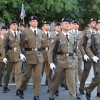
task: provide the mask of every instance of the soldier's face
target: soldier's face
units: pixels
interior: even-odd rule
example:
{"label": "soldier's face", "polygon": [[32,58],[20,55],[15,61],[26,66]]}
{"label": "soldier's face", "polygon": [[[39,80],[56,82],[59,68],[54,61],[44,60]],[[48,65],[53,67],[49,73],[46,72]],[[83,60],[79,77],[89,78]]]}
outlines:
{"label": "soldier's face", "polygon": [[25,26],[21,25],[18,27],[19,31],[24,31],[24,27]]}
{"label": "soldier's face", "polygon": [[55,31],[60,32],[61,31],[61,27],[59,26],[55,26]]}
{"label": "soldier's face", "polygon": [[18,26],[16,23],[14,23],[10,25],[11,30],[16,31]]}
{"label": "soldier's face", "polygon": [[92,21],[90,24],[91,28],[95,28],[96,26],[96,21]]}
{"label": "soldier's face", "polygon": [[31,27],[37,27],[38,23],[38,21],[36,20],[31,20],[29,23]]}
{"label": "soldier's face", "polygon": [[78,30],[79,26],[77,23],[73,23],[72,26],[72,27],[74,30]]}
{"label": "soldier's face", "polygon": [[44,24],[44,26],[43,26],[45,31],[49,31],[50,29],[50,25],[48,24]]}
{"label": "soldier's face", "polygon": [[8,32],[7,31],[6,29],[1,29],[1,34],[4,35]]}
{"label": "soldier's face", "polygon": [[69,31],[70,29],[70,23],[68,22],[62,22],[61,25],[61,29],[64,30]]}

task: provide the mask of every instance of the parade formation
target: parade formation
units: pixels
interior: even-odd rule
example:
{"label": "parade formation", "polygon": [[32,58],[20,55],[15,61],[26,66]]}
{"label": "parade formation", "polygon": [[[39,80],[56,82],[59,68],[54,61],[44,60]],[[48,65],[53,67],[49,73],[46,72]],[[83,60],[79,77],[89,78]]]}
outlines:
{"label": "parade formation", "polygon": [[[81,100],[81,98],[78,94],[84,95],[86,90],[86,98],[87,100],[91,100],[91,93],[97,86],[97,94],[94,94],[98,97],[100,97],[100,60],[99,62],[100,56],[100,20],[97,20],[93,18],[90,19],[88,23],[88,27],[83,31],[79,31],[79,27],[80,23],[76,20],[72,20],[68,18],[62,18],[60,22],[55,23],[54,29],[55,31],[54,32],[50,32],[50,22],[45,20],[42,24],[41,29],[38,28],[39,18],[33,15],[29,17],[29,27],[25,27],[24,23],[19,23],[15,20],[12,20],[9,26],[9,28],[6,26],[2,26],[0,32],[0,86],[4,87],[3,88],[1,92],[6,93],[10,91],[10,87],[8,87],[9,84],[10,74],[12,71],[13,79],[13,80],[16,84],[16,96],[18,96],[22,99],[24,99],[24,92],[27,88],[27,84],[29,80],[30,76],[32,76],[32,80],[34,85],[34,96],[33,100],[42,100],[39,95],[41,83],[41,80],[44,73],[45,72],[46,77],[45,81],[45,85],[49,85],[47,91],[49,94],[48,100],[55,100],[55,96],[59,96],[59,90],[60,86],[64,87],[65,89],[69,91],[70,100]],[[85,87],[85,83],[88,76],[90,72],[90,70],[93,65],[94,73],[94,77],[88,87]],[[2,71],[3,67],[5,69],[4,76],[4,82],[2,82]],[[82,68],[82,62],[84,62],[84,67],[82,71]],[[78,80],[80,81],[80,85],[78,87]]]}

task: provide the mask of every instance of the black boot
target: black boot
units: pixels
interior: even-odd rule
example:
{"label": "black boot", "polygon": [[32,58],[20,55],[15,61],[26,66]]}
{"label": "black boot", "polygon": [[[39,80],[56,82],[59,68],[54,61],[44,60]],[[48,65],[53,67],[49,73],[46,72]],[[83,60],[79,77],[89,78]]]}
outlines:
{"label": "black boot", "polygon": [[91,94],[88,93],[86,89],[86,96],[87,100],[90,100]]}
{"label": "black boot", "polygon": [[20,95],[19,94],[19,89],[17,89],[16,92],[16,96]]}
{"label": "black boot", "polygon": [[78,94],[76,94],[76,98],[79,100],[81,99],[80,95],[79,97]]}
{"label": "black boot", "polygon": [[39,98],[39,96],[34,96],[34,100],[41,100],[43,99]]}
{"label": "black boot", "polygon": [[68,88],[66,84],[65,86],[65,90],[68,90]]}
{"label": "black boot", "polygon": [[58,96],[59,96],[59,90],[56,90],[55,95]]}
{"label": "black boot", "polygon": [[85,91],[79,88],[80,94],[84,94],[82,95],[86,94],[83,92]]}
{"label": "black boot", "polygon": [[7,87],[3,87],[3,91],[1,92],[6,93],[7,93]]}
{"label": "black boot", "polygon": [[13,76],[12,81],[14,84],[15,82],[15,78]]}
{"label": "black boot", "polygon": [[100,97],[100,92],[97,92],[97,97]]}
{"label": "black boot", "polygon": [[7,91],[11,91],[10,90],[7,86]]}
{"label": "black boot", "polygon": [[47,93],[49,93],[49,89],[47,89]]}
{"label": "black boot", "polygon": [[53,99],[49,98],[49,100],[55,100],[53,97]]}
{"label": "black boot", "polygon": [[48,85],[48,80],[46,78],[45,83],[45,85]]}
{"label": "black boot", "polygon": [[61,83],[61,87],[65,87],[65,84],[63,83]]}
{"label": "black boot", "polygon": [[22,99],[24,99],[23,94],[24,96],[23,90],[20,90],[19,88],[19,97]]}

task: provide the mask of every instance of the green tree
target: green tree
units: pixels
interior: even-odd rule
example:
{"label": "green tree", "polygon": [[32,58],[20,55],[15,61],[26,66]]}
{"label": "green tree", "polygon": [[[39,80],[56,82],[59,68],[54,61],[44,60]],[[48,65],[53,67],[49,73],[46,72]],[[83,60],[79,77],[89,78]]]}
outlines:
{"label": "green tree", "polygon": [[25,8],[26,15],[25,20],[27,24],[28,22],[28,20],[29,16],[34,15],[38,16],[40,20],[40,22],[39,20],[40,24],[44,22],[43,21],[47,20],[52,21],[60,21],[61,19],[61,18],[65,17],[69,17],[74,18],[74,16],[76,13],[77,11],[78,13],[78,6],[77,8],[78,3],[77,0],[2,0],[2,2],[0,2],[0,13],[1,11],[0,17],[0,21],[2,22],[6,22],[4,23],[9,24],[11,19],[14,19],[20,21],[20,15],[22,2],[24,4],[24,8]]}

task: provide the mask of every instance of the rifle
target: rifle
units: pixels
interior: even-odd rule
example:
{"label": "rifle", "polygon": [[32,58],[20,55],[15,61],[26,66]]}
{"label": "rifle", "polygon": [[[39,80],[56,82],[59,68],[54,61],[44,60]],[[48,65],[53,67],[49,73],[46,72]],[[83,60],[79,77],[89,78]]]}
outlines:
{"label": "rifle", "polygon": [[[84,42],[84,50],[86,50],[87,42],[88,38],[87,35],[87,31],[85,31]],[[84,65],[84,71],[87,71],[86,64],[86,60],[83,59]]]}
{"label": "rifle", "polygon": [[21,34],[20,35],[20,42],[21,52],[24,53],[25,51],[23,41],[23,34],[25,33]]}
{"label": "rifle", "polygon": [[[92,50],[94,55],[97,56],[99,54],[98,49],[97,40],[95,34],[92,34],[91,37],[92,46],[91,47]],[[95,75],[99,74],[97,70],[97,63],[93,61],[94,67],[93,66],[94,70]]]}
{"label": "rifle", "polygon": [[58,45],[59,47],[60,39],[59,34],[57,34],[57,38],[58,37],[56,41],[56,42],[53,53],[53,63],[57,63],[57,56],[56,58],[57,53]]}
{"label": "rifle", "polygon": [[6,41],[5,52],[6,57],[8,57],[8,52],[10,44],[9,34],[8,32],[8,37]]}
{"label": "rifle", "polygon": [[[20,34],[20,43],[21,51],[24,55],[25,50],[24,47],[23,39],[23,35],[25,33]],[[24,72],[24,65],[25,67],[23,60],[22,62],[22,66],[21,71],[22,75]]]}

